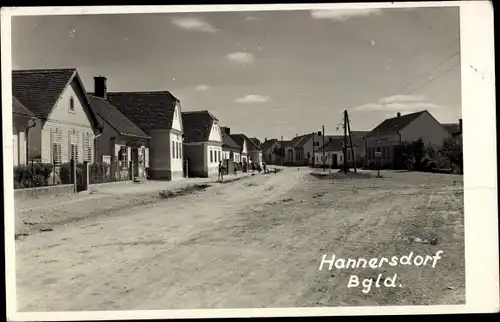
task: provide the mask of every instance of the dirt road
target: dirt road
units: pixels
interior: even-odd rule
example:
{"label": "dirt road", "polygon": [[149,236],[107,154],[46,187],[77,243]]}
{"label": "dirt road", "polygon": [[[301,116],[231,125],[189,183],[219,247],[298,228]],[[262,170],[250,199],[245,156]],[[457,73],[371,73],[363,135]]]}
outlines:
{"label": "dirt road", "polygon": [[[119,213],[94,217],[44,233],[36,234],[16,242],[17,287],[18,311],[230,308],[244,308],[306,306],[447,304],[463,303],[465,297],[463,219],[463,193],[460,176],[387,172],[384,179],[358,179],[335,181],[315,178],[309,174],[310,170],[291,168],[277,174],[255,176],[244,180],[218,185],[201,192],[128,209],[120,209]],[[354,258],[361,257],[400,256],[409,254],[433,255],[439,250],[444,251],[436,267],[400,266],[376,269],[318,270],[323,254]],[[378,272],[390,277],[398,272],[398,288],[373,287],[367,295],[358,288],[347,288],[350,275],[356,274],[361,278],[377,278]],[[429,233],[439,237],[436,246],[416,242],[415,236],[424,240]]]}

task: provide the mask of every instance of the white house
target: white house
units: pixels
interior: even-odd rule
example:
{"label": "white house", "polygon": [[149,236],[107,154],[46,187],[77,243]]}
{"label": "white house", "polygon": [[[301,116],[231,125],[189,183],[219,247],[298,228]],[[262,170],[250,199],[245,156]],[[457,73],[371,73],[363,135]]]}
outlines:
{"label": "white house", "polygon": [[325,166],[329,168],[338,168],[344,164],[345,160],[344,161],[343,144],[341,139],[329,139],[327,143],[323,147],[323,145],[314,151],[314,163],[316,167],[321,167]]}
{"label": "white house", "polygon": [[[185,175],[183,159],[183,127],[181,105],[179,100],[168,91],[150,91],[148,92],[107,92],[105,96],[108,101],[114,106],[128,119],[140,128],[149,138],[149,150],[144,150],[144,154],[150,152],[145,157],[150,178],[161,180],[175,180],[182,179]],[[145,140],[132,140],[128,142],[135,147],[145,147]],[[117,152],[111,156],[113,160],[119,157],[119,153]]]}
{"label": "white house", "polygon": [[[22,141],[24,135],[26,138],[26,147],[28,145],[27,160],[37,159],[44,163],[52,163],[57,164],[66,163],[73,159],[77,162],[87,161],[91,163],[94,159],[94,138],[101,134],[102,126],[95,111],[91,105],[86,91],[76,69],[46,69],[44,70],[16,70],[12,72],[12,91],[13,95],[19,103],[32,113],[31,118],[35,117],[36,121],[29,125],[23,125],[16,121],[13,129],[22,128],[29,131],[20,131],[17,139]],[[24,152],[18,156],[18,162],[24,161]],[[23,145],[18,145],[21,150]]]}
{"label": "white house", "polygon": [[182,114],[184,133],[184,153],[187,161],[188,177],[212,177],[218,175],[218,170],[219,162],[223,160],[222,148],[223,140],[219,121],[216,117],[206,110],[198,111],[183,112]]}
{"label": "white house", "polygon": [[381,161],[381,165],[385,167],[394,167],[397,159],[396,152],[397,146],[415,141],[419,139],[423,140],[424,144],[430,144],[437,147],[442,146],[445,139],[452,137],[452,134],[426,110],[423,111],[402,115],[398,112],[396,117],[385,120],[365,136],[365,140],[367,165],[376,164],[375,152],[381,152],[382,156]]}

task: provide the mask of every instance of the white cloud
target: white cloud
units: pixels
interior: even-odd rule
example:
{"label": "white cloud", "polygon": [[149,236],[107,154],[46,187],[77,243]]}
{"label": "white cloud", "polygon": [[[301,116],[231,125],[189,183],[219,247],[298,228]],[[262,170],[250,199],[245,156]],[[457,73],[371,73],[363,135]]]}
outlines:
{"label": "white cloud", "polygon": [[392,95],[394,96],[389,96],[381,99],[380,98],[379,103],[385,104],[399,102],[422,102],[426,100],[425,96],[423,95]]}
{"label": "white cloud", "polygon": [[370,103],[359,106],[354,108],[355,111],[377,111],[393,113],[398,112],[406,113],[419,111],[427,109],[436,109],[441,107],[433,103],[426,101],[425,95],[395,95],[380,99],[377,103]]}
{"label": "white cloud", "polygon": [[245,19],[245,20],[250,21],[260,20],[258,19],[260,18],[253,16],[247,16]]}
{"label": "white cloud", "polygon": [[377,15],[381,14],[381,9],[339,9],[337,10],[312,10],[311,13],[312,18],[317,19],[325,19],[343,21],[353,17],[362,16]]}
{"label": "white cloud", "polygon": [[196,85],[196,90],[199,91],[206,91],[210,89],[210,86],[209,86],[205,84],[201,84],[197,86]]}
{"label": "white cloud", "polygon": [[174,18],[172,21],[173,24],[179,27],[187,30],[214,33],[218,31],[216,28],[207,22],[199,18],[193,17],[186,17],[182,18],[178,17],[180,18]]}
{"label": "white cloud", "polygon": [[235,102],[240,103],[246,104],[259,103],[263,103],[269,101],[269,97],[265,96],[250,94],[240,98],[236,99]]}
{"label": "white cloud", "polygon": [[241,52],[236,52],[226,55],[226,58],[232,61],[234,61],[241,64],[250,64],[255,62],[255,59],[253,55],[249,53]]}

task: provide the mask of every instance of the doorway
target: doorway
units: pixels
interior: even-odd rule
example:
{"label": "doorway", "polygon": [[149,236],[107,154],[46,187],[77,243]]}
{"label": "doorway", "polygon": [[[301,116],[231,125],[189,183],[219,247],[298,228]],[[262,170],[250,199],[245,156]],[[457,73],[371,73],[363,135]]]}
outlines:
{"label": "doorway", "polygon": [[132,148],[131,151],[131,156],[133,177],[131,178],[132,180],[136,177],[139,177],[139,152],[138,148]]}
{"label": "doorway", "polygon": [[332,165],[333,168],[337,168],[338,167],[338,163],[337,154],[333,154],[332,157],[333,158]]}

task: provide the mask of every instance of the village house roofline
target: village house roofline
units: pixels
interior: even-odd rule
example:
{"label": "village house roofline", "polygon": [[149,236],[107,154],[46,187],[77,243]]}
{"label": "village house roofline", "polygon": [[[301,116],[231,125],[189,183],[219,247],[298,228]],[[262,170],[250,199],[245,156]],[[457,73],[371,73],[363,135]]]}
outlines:
{"label": "village house roofline", "polygon": [[91,119],[94,123],[92,127],[96,130],[97,134],[101,133],[103,127],[91,103],[86,90],[76,68],[66,68],[62,69],[42,69],[12,70],[12,95],[38,118],[44,120],[48,119],[64,92],[70,85],[74,79],[83,94],[84,100],[90,112]]}
{"label": "village house roofline", "polygon": [[114,106],[127,118],[144,132],[155,130],[172,130],[175,109],[180,102],[170,91],[138,91],[116,92],[108,91],[106,94],[106,100]]}
{"label": "village house roofline", "polygon": [[[182,118],[184,133],[184,142],[190,143],[199,142],[208,142],[212,129],[213,124],[219,120],[207,110],[202,110],[200,111],[190,111],[182,112]],[[223,143],[222,141],[217,143]]]}
{"label": "village house roofline", "polygon": [[431,114],[426,110],[421,111],[398,116],[391,118],[385,120],[376,127],[366,135],[365,134],[364,138],[370,138],[370,137],[386,135],[398,133],[423,114],[426,113]]}
{"label": "village house roofline", "polygon": [[248,144],[247,145],[247,151],[261,151],[261,149],[257,146],[256,146],[254,142],[245,135],[246,134],[230,134],[231,138],[241,147],[242,150],[243,146],[243,140],[246,140]]}
{"label": "village house roofline", "polygon": [[238,150],[242,149],[241,148],[238,143],[233,140],[230,135],[229,135],[223,131],[222,130],[223,142],[223,148]]}
{"label": "village house roofline", "polygon": [[35,117],[34,113],[32,112],[27,108],[13,96],[12,97],[12,114],[17,115],[28,117]]}
{"label": "village house roofline", "polygon": [[101,119],[112,127],[115,131],[121,135],[126,136],[142,138],[151,138],[146,134],[136,125],[123,114],[119,111],[117,107],[113,105],[108,101],[103,98],[95,96],[90,96],[90,99],[97,113]]}
{"label": "village house roofline", "polygon": [[266,150],[270,148],[276,143],[279,141],[276,139],[270,139],[268,140],[263,142],[261,148],[262,150]]}

